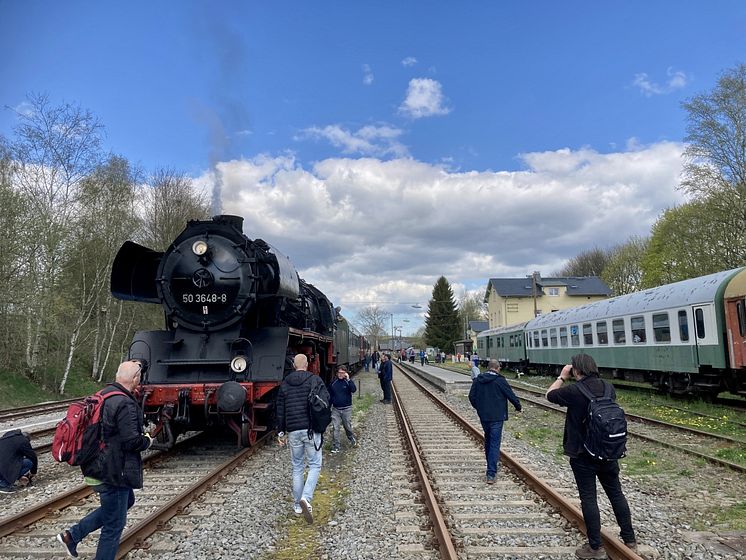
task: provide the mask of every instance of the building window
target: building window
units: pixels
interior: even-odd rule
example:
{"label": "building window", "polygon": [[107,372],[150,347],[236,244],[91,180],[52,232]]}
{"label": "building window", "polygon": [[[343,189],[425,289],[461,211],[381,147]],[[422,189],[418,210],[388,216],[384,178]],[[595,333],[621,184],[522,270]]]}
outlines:
{"label": "building window", "polygon": [[567,347],[568,345],[567,331],[567,327],[560,327],[559,331],[560,345],[562,347]]}
{"label": "building window", "polygon": [[579,325],[573,325],[570,328],[571,344],[574,348],[580,345]]}
{"label": "building window", "polygon": [[507,303],[506,307],[506,311],[509,313],[514,313],[519,311],[519,307],[518,303]]}
{"label": "building window", "polygon": [[647,338],[646,333],[645,320],[643,316],[637,316],[630,319],[631,324],[632,340],[634,344],[644,344]]}
{"label": "building window", "polygon": [[552,328],[551,330],[550,328],[550,346],[554,348],[557,347],[557,330],[556,328]]}
{"label": "building window", "polygon": [[667,343],[671,341],[669,317],[667,311],[666,313],[656,314],[652,315],[652,319],[654,334],[654,341],[660,343]]}
{"label": "building window", "polygon": [[596,329],[598,341],[598,345],[608,345],[608,340],[607,325],[606,321],[601,321],[596,323]]}
{"label": "building window", "polygon": [[592,326],[589,322],[589,324],[583,324],[583,337],[585,346],[593,346]]}
{"label": "building window", "polygon": [[548,288],[547,293],[548,296],[558,296],[560,295],[560,291],[559,288],[555,288],[557,287],[553,288]]}
{"label": "building window", "polygon": [[615,344],[626,344],[626,338],[624,320],[622,319],[613,320],[612,326],[613,334],[613,339]]}

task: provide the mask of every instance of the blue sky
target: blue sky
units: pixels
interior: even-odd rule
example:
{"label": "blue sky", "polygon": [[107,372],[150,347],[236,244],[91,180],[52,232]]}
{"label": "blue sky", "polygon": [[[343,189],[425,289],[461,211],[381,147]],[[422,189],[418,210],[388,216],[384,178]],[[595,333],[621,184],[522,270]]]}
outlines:
{"label": "blue sky", "polygon": [[[183,170],[209,189],[213,164],[223,178],[223,210],[246,216],[248,236],[265,238],[291,257],[303,275],[346,306],[361,301],[425,301],[437,277],[444,273],[459,291],[482,289],[489,277],[552,272],[581,249],[623,242],[631,234],[645,234],[662,209],[683,200],[675,189],[686,123],[680,101],[712,88],[720,72],[746,60],[746,4],[742,2],[424,2],[23,2],[0,0],[0,106],[20,108],[28,92],[47,92],[53,101],[72,101],[94,112],[106,126],[108,148],[149,170],[163,166]],[[0,110],[0,134],[12,137],[14,111]],[[312,257],[306,246],[309,234],[330,238]],[[415,217],[439,217],[446,223],[422,224]]]}

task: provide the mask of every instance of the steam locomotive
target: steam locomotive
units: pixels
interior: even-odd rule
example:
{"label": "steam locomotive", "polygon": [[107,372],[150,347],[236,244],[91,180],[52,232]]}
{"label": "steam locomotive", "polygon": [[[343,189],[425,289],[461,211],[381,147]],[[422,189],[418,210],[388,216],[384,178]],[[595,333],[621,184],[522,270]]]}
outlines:
{"label": "steam locomotive", "polygon": [[189,430],[200,430],[215,426],[226,426],[236,433],[239,444],[247,447],[272,425],[275,390],[292,367],[292,356],[301,352],[309,357],[309,370],[329,382],[336,366],[344,364],[354,371],[360,366],[369,344],[344,318],[321,291],[300,279],[289,259],[265,241],[244,236],[242,217],[222,215],[203,221],[191,221],[163,254],[127,240],[120,249],[112,266],[111,294],[118,299],[163,305],[165,316],[165,329],[137,332],[129,348],[129,359],[140,359],[144,365],[139,395],[147,419],[155,424],[159,447],[171,447],[180,433]]}

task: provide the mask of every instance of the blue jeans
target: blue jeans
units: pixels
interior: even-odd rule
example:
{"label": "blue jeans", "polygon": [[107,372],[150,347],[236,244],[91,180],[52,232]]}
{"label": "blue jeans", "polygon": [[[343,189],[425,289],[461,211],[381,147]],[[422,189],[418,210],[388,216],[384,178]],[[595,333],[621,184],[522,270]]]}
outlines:
{"label": "blue jeans", "polygon": [[[292,489],[294,505],[298,506],[301,498],[305,498],[310,504],[318,480],[322,464],[321,434],[313,434],[313,438],[309,439],[308,430],[304,429],[289,432],[288,441],[291,454],[293,485]],[[309,468],[308,475],[304,483],[304,470],[306,461]]]}
{"label": "blue jeans", "polygon": [[620,535],[625,543],[631,543],[636,541],[631,519],[630,509],[621,488],[618,461],[598,461],[585,454],[580,457],[570,459],[570,463],[578,488],[582,511],[587,530],[588,541],[592,548],[598,548],[601,544],[601,524],[597,498],[596,477],[600,481],[609,500],[620,528]]}
{"label": "blue jeans", "polygon": [[100,528],[101,532],[96,553],[95,560],[114,560],[118,549],[121,535],[126,523],[127,511],[135,502],[133,490],[127,487],[119,487],[106,484],[102,484],[94,487],[95,491],[99,493],[100,507],[87,515],[69,529],[72,540],[78,545],[88,534]]}
{"label": "blue jeans", "polygon": [[12,481],[6,481],[0,476],[0,487],[10,488],[10,487],[14,486],[15,482],[25,475],[29,473],[34,463],[28,458],[23,458],[21,466],[18,477]]}
{"label": "blue jeans", "polygon": [[500,451],[503,426],[504,421],[482,421],[481,423],[484,430],[485,450],[487,465],[486,476],[491,478],[495,477],[500,459]]}

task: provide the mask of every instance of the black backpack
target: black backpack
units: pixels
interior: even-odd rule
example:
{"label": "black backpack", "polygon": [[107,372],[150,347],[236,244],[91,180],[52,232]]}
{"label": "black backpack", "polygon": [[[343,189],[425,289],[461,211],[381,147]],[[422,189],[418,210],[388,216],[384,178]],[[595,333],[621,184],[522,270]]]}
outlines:
{"label": "black backpack", "polygon": [[331,421],[331,406],[328,391],[323,383],[319,381],[311,390],[308,396],[309,430],[309,437],[313,437],[310,432],[322,434],[322,444],[323,442],[323,434],[327,428]]}
{"label": "black backpack", "polygon": [[595,396],[583,383],[577,383],[576,385],[582,394],[589,399],[588,411],[586,422],[587,433],[584,445],[587,452],[596,459],[603,460],[616,460],[626,456],[627,424],[624,410],[611,398],[611,385],[602,381],[604,385],[604,394],[600,397]]}

